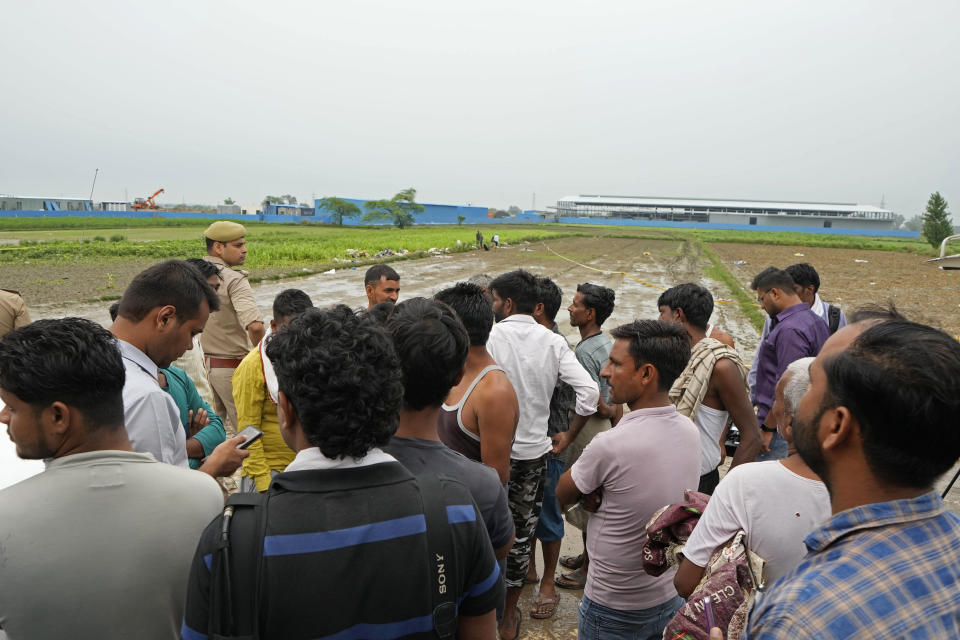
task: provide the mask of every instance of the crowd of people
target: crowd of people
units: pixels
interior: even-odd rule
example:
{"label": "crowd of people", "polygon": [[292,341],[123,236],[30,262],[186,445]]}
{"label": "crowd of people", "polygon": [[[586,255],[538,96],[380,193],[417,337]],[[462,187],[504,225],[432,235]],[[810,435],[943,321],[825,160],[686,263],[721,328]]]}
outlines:
{"label": "crowd of people", "polygon": [[[0,416],[20,458],[45,460],[45,471],[0,492],[0,630],[12,640],[43,638],[518,638],[524,619],[554,616],[566,588],[581,593],[577,632],[584,638],[658,638],[708,578],[714,553],[739,535],[765,563],[742,638],[960,638],[960,518],[946,510],[933,484],[960,459],[960,344],[944,333],[876,306],[847,316],[819,298],[820,276],[810,264],[766,268],[751,283],[767,319],[754,362],[748,368],[728,333],[710,324],[714,301],[706,287],[686,282],[665,290],[645,318],[605,330],[616,303],[615,291],[593,283],[579,284],[566,311],[581,340],[571,348],[558,327],[564,294],[553,280],[521,270],[456,283],[428,298],[400,299],[400,273],[383,263],[365,272],[366,309],[316,305],[303,291],[288,288],[275,297],[269,323],[260,315],[244,270],[246,229],[234,222],[216,222],[205,231],[206,257],[158,263],[136,276],[112,311],[109,329],[76,317],[0,325]],[[659,571],[650,571],[648,524],[667,508],[693,496],[707,503],[681,550]],[[566,524],[581,531],[582,553],[559,557]],[[706,625],[686,638],[726,637],[725,620]],[[740,436],[727,473],[720,476],[730,429]],[[532,608],[523,612],[518,603],[525,584],[537,585]],[[724,592],[708,597],[722,610]]]}

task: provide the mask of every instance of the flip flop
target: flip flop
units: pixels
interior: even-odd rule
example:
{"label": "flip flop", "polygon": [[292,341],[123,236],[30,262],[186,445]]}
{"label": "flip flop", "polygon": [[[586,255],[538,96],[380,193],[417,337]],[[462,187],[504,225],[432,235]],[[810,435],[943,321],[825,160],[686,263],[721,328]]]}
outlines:
{"label": "flip flop", "polygon": [[583,562],[583,558],[582,553],[578,555],[564,556],[559,560],[560,565],[566,568],[573,570],[577,570],[582,566]]}
{"label": "flip flop", "polygon": [[498,625],[497,636],[498,640],[517,640],[520,636],[520,632],[522,617],[522,612],[518,604],[515,609],[516,610],[517,620],[516,628],[514,636],[511,638],[505,638],[500,634]]}
{"label": "flip flop", "polygon": [[538,619],[546,619],[551,617],[555,614],[560,598],[559,592],[554,598],[542,598],[538,592],[534,607],[530,612],[531,618]]}
{"label": "flip flop", "polygon": [[577,590],[584,589],[586,580],[586,575],[581,578],[575,575],[575,571],[567,574],[562,574],[555,578],[555,584],[560,587],[566,589]]}

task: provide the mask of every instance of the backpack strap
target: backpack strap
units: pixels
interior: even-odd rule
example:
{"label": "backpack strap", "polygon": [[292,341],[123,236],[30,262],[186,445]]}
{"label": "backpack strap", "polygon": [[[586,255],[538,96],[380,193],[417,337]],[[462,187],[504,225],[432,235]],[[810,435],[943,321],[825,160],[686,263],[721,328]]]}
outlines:
{"label": "backpack strap", "polygon": [[[263,545],[256,542],[262,539],[266,526],[267,496],[255,493],[235,493],[228,498],[220,522],[220,533],[212,564],[209,629],[211,640],[252,640],[259,637],[260,575],[262,565]],[[232,551],[236,545],[237,552]]]}
{"label": "backpack strap", "polygon": [[828,304],[828,313],[827,311],[829,331],[831,335],[837,331],[839,327],[841,310],[837,307],[831,304]]}
{"label": "backpack strap", "polygon": [[416,477],[422,500],[427,529],[428,562],[431,579],[431,600],[433,615],[434,631],[441,640],[453,638],[457,627],[457,587],[459,581],[454,550],[452,529],[448,520],[440,482],[438,475],[427,473]]}

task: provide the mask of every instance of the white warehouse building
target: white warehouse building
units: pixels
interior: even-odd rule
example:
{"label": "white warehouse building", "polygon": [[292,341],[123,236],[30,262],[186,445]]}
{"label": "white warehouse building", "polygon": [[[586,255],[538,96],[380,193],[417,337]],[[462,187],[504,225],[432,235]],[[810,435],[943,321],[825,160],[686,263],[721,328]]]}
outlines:
{"label": "white warehouse building", "polygon": [[674,221],[771,226],[801,226],[805,227],[886,230],[895,228],[895,212],[874,206],[849,203],[833,203],[673,198],[590,195],[567,196],[556,203],[556,215],[560,218],[616,218],[655,221]]}

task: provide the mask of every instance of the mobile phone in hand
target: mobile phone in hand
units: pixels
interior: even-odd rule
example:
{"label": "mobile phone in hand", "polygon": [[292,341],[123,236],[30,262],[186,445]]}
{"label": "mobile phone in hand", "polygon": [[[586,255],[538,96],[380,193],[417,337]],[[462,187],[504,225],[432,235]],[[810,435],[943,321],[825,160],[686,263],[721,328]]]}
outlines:
{"label": "mobile phone in hand", "polygon": [[245,449],[263,436],[263,432],[250,425],[237,434],[239,436],[245,436],[246,440],[236,446],[237,449]]}

